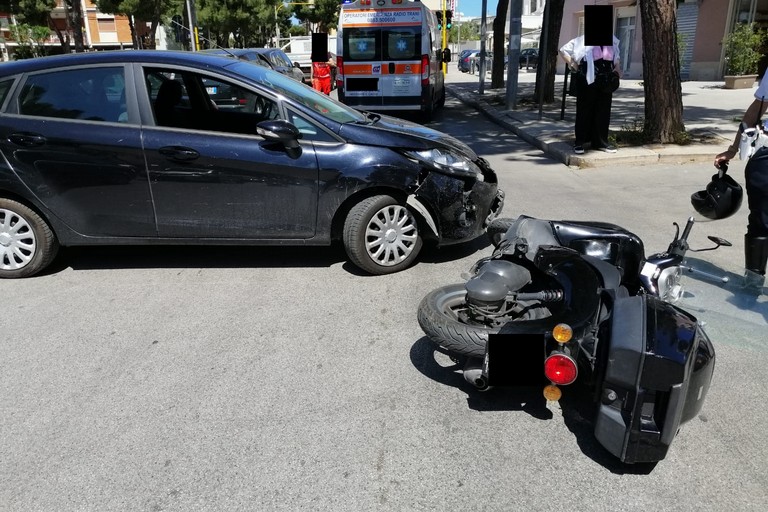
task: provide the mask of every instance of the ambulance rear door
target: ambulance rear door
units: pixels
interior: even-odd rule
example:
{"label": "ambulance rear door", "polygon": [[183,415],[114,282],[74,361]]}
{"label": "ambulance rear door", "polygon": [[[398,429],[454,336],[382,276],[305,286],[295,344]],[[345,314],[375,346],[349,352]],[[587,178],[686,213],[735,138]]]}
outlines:
{"label": "ambulance rear door", "polygon": [[428,51],[422,51],[422,29],[426,19],[422,12],[423,6],[358,10],[342,8],[340,38],[344,80],[338,98],[347,105],[374,110],[417,110],[421,108],[422,98],[422,68],[429,63],[423,61],[423,55],[428,55]]}

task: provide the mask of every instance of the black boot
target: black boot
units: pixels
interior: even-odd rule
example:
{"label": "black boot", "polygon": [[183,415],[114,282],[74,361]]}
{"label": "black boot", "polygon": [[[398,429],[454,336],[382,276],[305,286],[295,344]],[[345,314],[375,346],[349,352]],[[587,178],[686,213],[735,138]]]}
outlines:
{"label": "black boot", "polygon": [[766,266],[768,262],[768,237],[759,237],[748,235],[745,235],[745,266],[746,270],[745,277],[745,287],[751,289],[761,290],[765,281]]}

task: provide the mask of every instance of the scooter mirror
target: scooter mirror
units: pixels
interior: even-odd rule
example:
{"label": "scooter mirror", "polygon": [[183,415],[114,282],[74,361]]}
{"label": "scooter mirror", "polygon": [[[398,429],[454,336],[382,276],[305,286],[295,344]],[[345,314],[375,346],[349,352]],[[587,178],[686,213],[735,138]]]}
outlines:
{"label": "scooter mirror", "polygon": [[725,247],[731,247],[732,243],[725,239],[719,237],[713,236],[708,236],[709,240],[716,244],[714,247],[699,249],[688,249],[689,251],[694,252],[703,252],[707,251],[714,250],[722,246]]}
{"label": "scooter mirror", "polygon": [[718,246],[731,247],[732,243],[725,239],[719,237],[713,236],[708,236],[708,239],[713,242]]}

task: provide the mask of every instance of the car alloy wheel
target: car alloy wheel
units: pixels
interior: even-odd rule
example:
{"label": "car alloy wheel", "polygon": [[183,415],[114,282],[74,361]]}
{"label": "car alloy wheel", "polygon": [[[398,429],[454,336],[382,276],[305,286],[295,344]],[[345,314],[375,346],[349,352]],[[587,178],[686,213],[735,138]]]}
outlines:
{"label": "car alloy wheel", "polygon": [[417,220],[407,207],[390,196],[376,196],[363,200],[352,208],[345,223],[344,236],[344,244],[350,259],[359,267],[372,274],[384,274],[393,273],[408,267],[416,258],[422,246],[422,240],[419,233]]}

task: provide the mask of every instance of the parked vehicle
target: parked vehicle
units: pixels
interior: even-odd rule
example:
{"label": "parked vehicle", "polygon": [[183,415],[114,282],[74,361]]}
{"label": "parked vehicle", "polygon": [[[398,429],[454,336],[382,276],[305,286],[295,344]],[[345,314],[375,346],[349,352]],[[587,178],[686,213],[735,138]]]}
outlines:
{"label": "parked vehicle", "polygon": [[[472,53],[469,58],[469,72],[472,74],[479,73],[480,69],[480,52]],[[493,64],[493,59],[494,57],[493,52],[487,51],[485,53],[485,58],[486,72],[490,72]]]}
{"label": "parked vehicle", "polygon": [[471,53],[476,50],[469,49],[465,49],[460,52],[457,57],[457,69],[462,72],[462,62],[466,56],[467,56]]}
{"label": "parked vehicle", "polygon": [[40,272],[53,260],[59,246],[110,244],[326,245],[341,240],[351,261],[370,274],[385,274],[404,269],[415,261],[425,240],[447,245],[473,239],[495,218],[504,203],[495,172],[465,144],[443,133],[403,120],[354,110],[284,75],[240,60],[197,52],[133,51],[84,53],[8,62],[0,66],[0,150],[4,164],[0,169],[0,277],[26,277]]}
{"label": "parked vehicle", "polygon": [[470,50],[465,53],[463,51],[458,60],[458,67],[459,71],[466,73],[470,72],[471,66],[471,58],[476,55],[479,54],[479,50]]}
{"label": "parked vehicle", "polygon": [[531,68],[537,68],[538,62],[539,48],[527,48],[520,51],[520,55],[519,62],[519,68],[521,69],[525,67],[526,69]]}
{"label": "parked vehicle", "polygon": [[[476,262],[466,283],[440,287],[423,298],[418,310],[418,321],[429,338],[452,354],[465,358],[464,378],[482,391],[491,386],[520,385],[544,385],[544,396],[551,401],[560,399],[561,387],[574,383],[578,378],[592,386],[598,406],[594,429],[597,440],[624,463],[651,462],[662,460],[681,425],[698,414],[711,382],[715,359],[714,347],[695,317],[673,303],[682,293],[680,279],[693,220],[689,219],[681,237],[678,230],[667,251],[645,257],[641,238],[616,225],[595,222],[548,221],[522,216],[517,219],[496,219],[487,232],[497,246],[493,255]],[[709,237],[716,245],[703,251],[731,244],[721,238]]]}
{"label": "parked vehicle", "polygon": [[304,74],[298,65],[294,65],[286,54],[282,50],[275,48],[230,48],[226,49],[221,49],[205,50],[205,52],[223,55],[230,55],[249,62],[271,68],[276,71],[299,81],[307,83],[304,78]]}
{"label": "parked vehicle", "polygon": [[420,111],[426,121],[431,119],[434,111],[444,105],[446,94],[442,64],[450,61],[450,49],[441,49],[435,14],[426,6],[419,1],[401,0],[378,0],[372,4],[342,3],[339,18],[337,47],[338,51],[336,80],[339,101],[359,109],[378,111]]}

